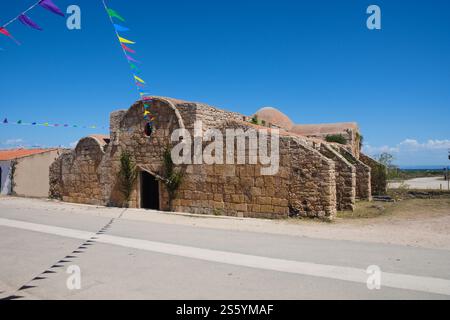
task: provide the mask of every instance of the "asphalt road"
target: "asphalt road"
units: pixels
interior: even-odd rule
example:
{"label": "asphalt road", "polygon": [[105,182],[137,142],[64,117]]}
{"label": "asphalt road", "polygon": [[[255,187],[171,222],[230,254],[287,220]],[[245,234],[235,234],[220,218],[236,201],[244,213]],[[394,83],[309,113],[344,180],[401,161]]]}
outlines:
{"label": "asphalt road", "polygon": [[[61,207],[30,206],[24,207],[20,202],[0,202],[0,299],[229,299],[450,299],[450,251],[351,241],[329,240],[273,234],[214,229],[184,225],[131,220],[123,217],[123,210],[91,207],[74,212]],[[381,289],[369,290],[366,282],[370,275],[365,270],[374,265],[381,269]],[[80,270],[81,289],[68,286],[67,281],[75,278],[67,271]],[[162,213],[148,211],[148,215],[157,215]]]}

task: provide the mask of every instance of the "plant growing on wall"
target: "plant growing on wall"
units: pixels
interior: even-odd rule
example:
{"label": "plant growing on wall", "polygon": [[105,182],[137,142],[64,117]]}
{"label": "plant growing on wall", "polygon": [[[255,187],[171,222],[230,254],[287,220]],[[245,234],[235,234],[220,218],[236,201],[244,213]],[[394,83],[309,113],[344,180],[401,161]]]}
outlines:
{"label": "plant growing on wall", "polygon": [[261,123],[257,115],[254,115],[251,120],[250,123],[257,125],[261,125],[259,124]]}
{"label": "plant growing on wall", "polygon": [[356,138],[357,142],[359,145],[359,149],[361,150],[363,149],[364,141],[364,136],[362,135],[358,132],[356,134]]}
{"label": "plant growing on wall", "polygon": [[347,139],[341,134],[335,134],[333,135],[327,135],[325,139],[328,142],[332,143],[336,143],[343,144],[343,145],[347,144]]}
{"label": "plant growing on wall", "polygon": [[172,204],[177,192],[179,188],[182,183],[183,177],[183,172],[175,167],[175,165],[173,162],[170,149],[166,148],[163,155],[164,177],[163,182],[167,189],[169,197],[169,206],[170,210],[173,210]]}
{"label": "plant growing on wall", "polygon": [[9,174],[11,190],[11,195],[16,195],[15,190],[16,185],[15,180],[15,174],[18,162],[16,161],[18,160],[14,160],[11,162],[10,175]]}
{"label": "plant growing on wall", "polygon": [[131,196],[133,189],[137,176],[137,172],[135,163],[130,153],[126,151],[123,151],[120,157],[120,170],[119,174],[120,186],[120,190],[124,197],[124,207],[128,207]]}

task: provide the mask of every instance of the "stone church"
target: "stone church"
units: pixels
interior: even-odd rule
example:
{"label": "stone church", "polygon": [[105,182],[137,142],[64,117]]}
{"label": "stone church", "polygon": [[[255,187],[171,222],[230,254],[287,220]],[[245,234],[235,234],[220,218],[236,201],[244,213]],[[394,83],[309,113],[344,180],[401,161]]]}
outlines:
{"label": "stone church", "polygon": [[[153,96],[149,111],[156,117],[150,129],[143,118],[144,106],[142,101],[137,102],[128,109],[114,112],[110,115],[110,136],[94,135],[81,139],[74,150],[65,152],[52,165],[50,171],[50,197],[68,202],[110,206],[121,206],[202,214],[224,215],[243,217],[282,218],[292,216],[315,217],[331,221],[338,210],[353,210],[356,200],[372,200],[372,190],[377,193],[385,192],[386,184],[383,178],[374,180],[371,175],[380,173],[384,168],[378,163],[360,152],[361,137],[357,123],[348,123],[313,125],[296,125],[284,114],[273,108],[263,108],[252,117],[215,108],[204,104]],[[195,121],[202,121],[203,129],[214,128],[223,132],[230,128],[247,130],[253,128],[277,129],[279,133],[279,169],[275,175],[261,175],[261,164],[183,164],[178,167],[183,173],[182,181],[172,201],[169,201],[169,194],[164,181],[163,153],[167,146],[174,147],[170,137],[175,129],[184,129],[193,134]],[[137,170],[137,177],[133,185],[130,201],[124,205],[124,196],[119,185],[120,159],[124,150],[131,154]],[[330,142],[329,136],[345,137],[344,142]]]}

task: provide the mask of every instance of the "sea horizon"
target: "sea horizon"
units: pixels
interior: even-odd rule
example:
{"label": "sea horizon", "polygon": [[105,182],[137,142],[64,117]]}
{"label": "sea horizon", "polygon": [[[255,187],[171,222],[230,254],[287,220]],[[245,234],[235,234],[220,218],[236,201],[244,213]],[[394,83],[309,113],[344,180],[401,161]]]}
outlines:
{"label": "sea horizon", "polygon": [[442,170],[442,169],[450,167],[450,164],[445,165],[443,164],[441,165],[399,165],[399,168],[402,170]]}

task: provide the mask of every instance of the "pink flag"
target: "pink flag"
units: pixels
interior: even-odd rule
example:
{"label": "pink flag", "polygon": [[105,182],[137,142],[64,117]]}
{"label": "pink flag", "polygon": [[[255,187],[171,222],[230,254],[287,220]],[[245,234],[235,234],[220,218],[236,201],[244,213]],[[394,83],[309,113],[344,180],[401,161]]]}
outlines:
{"label": "pink flag", "polygon": [[0,34],[2,34],[6,36],[11,38],[12,40],[16,42],[16,44],[20,45],[20,44],[9,32],[6,28],[0,27]]}
{"label": "pink flag", "polygon": [[123,43],[121,44],[123,49],[128,52],[132,53],[136,53],[134,50],[128,47],[124,44]]}

